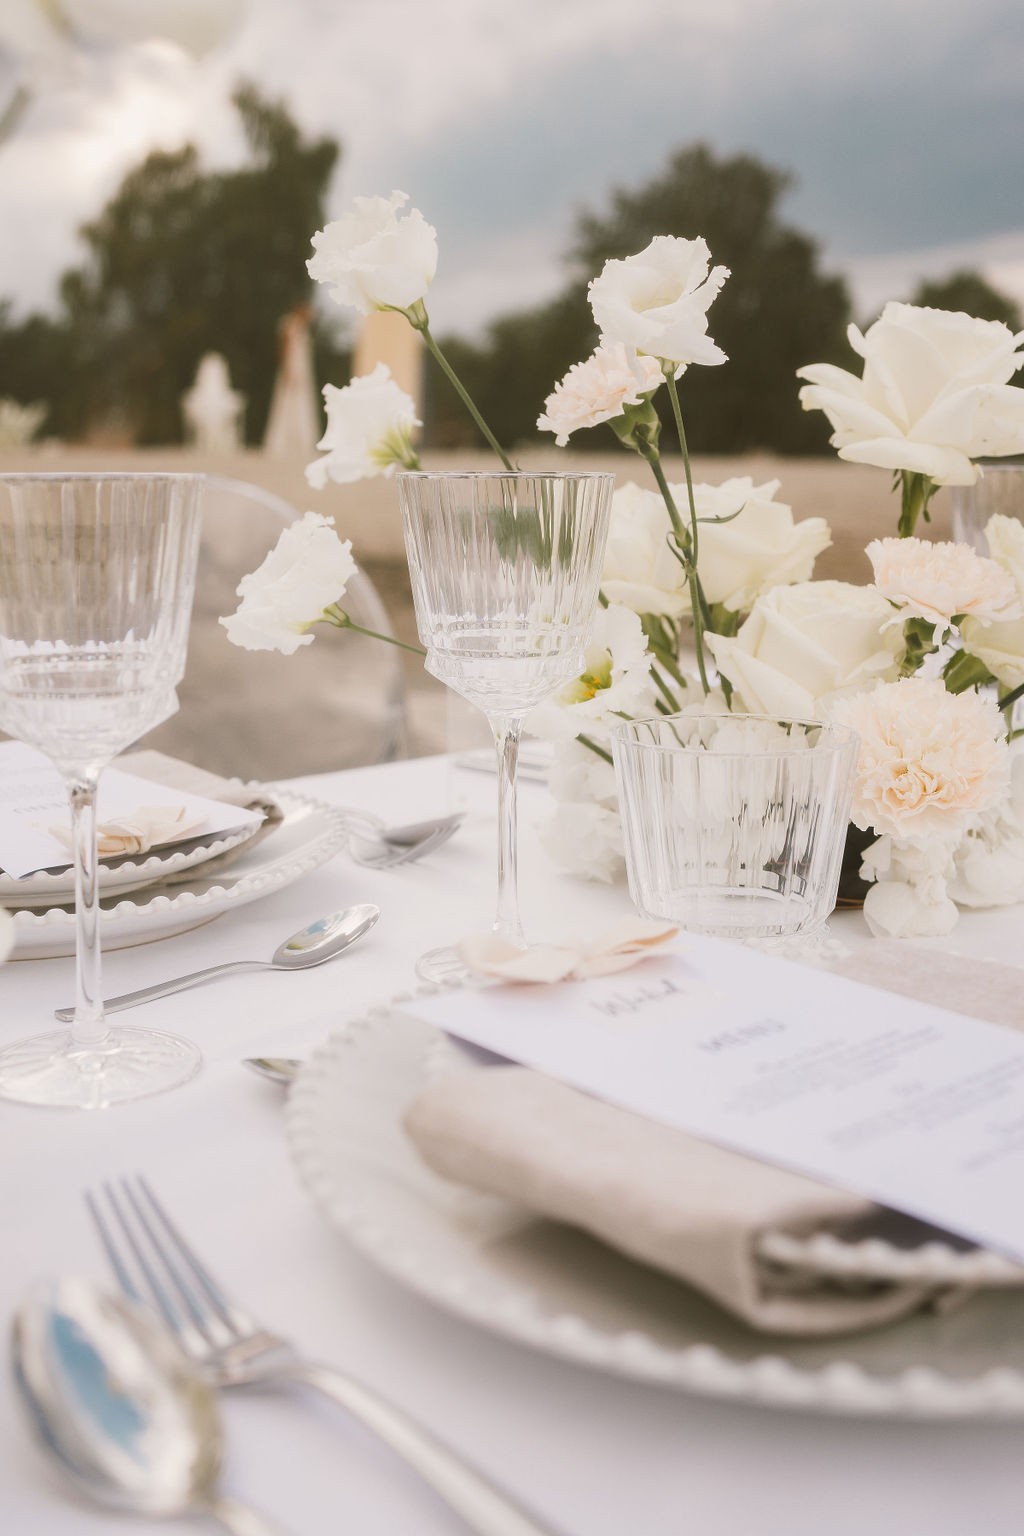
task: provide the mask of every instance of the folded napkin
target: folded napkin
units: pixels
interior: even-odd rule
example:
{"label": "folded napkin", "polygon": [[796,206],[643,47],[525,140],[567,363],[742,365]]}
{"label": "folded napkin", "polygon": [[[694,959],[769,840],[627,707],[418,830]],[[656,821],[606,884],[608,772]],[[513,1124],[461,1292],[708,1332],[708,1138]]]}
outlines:
{"label": "folded napkin", "polygon": [[[767,1230],[806,1234],[868,1218],[877,1208],[865,1199],[729,1151],[590,1096],[536,1072],[517,1066],[447,1070],[428,1083],[410,1103],[403,1124],[424,1161],[442,1177],[507,1199],[553,1219],[578,1226],[628,1255],[690,1283],[753,1327],[771,1333],[809,1337],[867,1329],[906,1316],[935,1294],[933,1288],[914,1285],[851,1285],[825,1277],[792,1275],[760,1259],[757,1237]],[[1021,969],[875,941],[862,955],[843,962],[846,973],[893,991],[903,991],[917,961],[923,968],[914,995],[1000,1023],[1021,1023]]]}

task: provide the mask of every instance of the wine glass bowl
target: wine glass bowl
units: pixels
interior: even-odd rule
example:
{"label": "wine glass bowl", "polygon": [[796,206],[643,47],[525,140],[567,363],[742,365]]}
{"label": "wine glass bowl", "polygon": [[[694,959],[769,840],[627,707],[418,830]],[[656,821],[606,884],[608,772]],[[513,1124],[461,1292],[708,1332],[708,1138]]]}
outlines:
{"label": "wine glass bowl", "polygon": [[[534,707],[583,670],[585,645],[597,604],[614,478],[610,473],[483,473],[405,472],[397,476],[417,622],[429,672],[483,711],[491,725],[499,761],[498,908],[494,931],[515,943],[525,943],[519,918],[516,873],[515,766],[523,718]],[[449,950],[422,958],[418,972],[428,980],[450,980],[459,970]]]}
{"label": "wine glass bowl", "polygon": [[191,1043],[146,1029],[110,1030],[104,1020],[101,995],[96,869],[95,794],[98,775],[111,758],[176,710],[175,686],[183,673],[200,532],[200,476],[173,474],[0,474],[0,728],[47,755],[63,775],[69,791],[76,876],[77,1013],[71,1029],[26,1039],[0,1051],[0,1096],[31,1103],[60,1106],[99,1106],[169,1087],[195,1072],[201,1057]]}

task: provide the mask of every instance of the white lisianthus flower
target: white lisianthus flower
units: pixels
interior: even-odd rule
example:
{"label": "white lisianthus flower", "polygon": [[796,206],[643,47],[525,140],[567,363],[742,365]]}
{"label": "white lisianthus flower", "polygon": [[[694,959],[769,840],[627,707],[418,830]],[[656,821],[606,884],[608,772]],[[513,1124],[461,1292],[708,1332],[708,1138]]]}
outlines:
{"label": "white lisianthus flower", "polygon": [[324,456],[306,467],[306,479],[312,487],[322,489],[329,478],[341,484],[380,475],[391,476],[397,463],[414,469],[419,465],[412,443],[412,431],[422,424],[416,416],[414,402],[393,379],[386,364],[380,362],[370,374],[355,378],[343,389],[326,384],[323,391],[327,420],[326,430],[317,447],[327,450]]}
{"label": "white lisianthus flower", "polygon": [[985,907],[1015,904],[1024,900],[1024,754],[1019,751],[1012,756],[1010,783],[1006,796],[990,811],[977,818],[955,850],[954,857],[955,871],[949,887],[949,894],[960,906]]}
{"label": "white lisianthus flower", "polygon": [[636,352],[681,365],[699,364],[714,365],[728,361],[725,353],[707,336],[707,311],[731,273],[722,265],[709,270],[711,258],[706,241],[657,235],[642,252],[624,259],[610,259],[589,286],[590,304],[604,344],[620,343]]}
{"label": "white lisianthus flower", "polygon": [[347,583],[358,570],[351,554],[351,541],[341,541],[334,529],[334,520],[311,511],[282,532],[276,545],[256,571],[244,576],[236,591],[241,601],[235,614],[219,619],[232,643],[249,650],[275,650],[288,655],[315,639],[308,629],[322,617],[324,610],[343,596]]}
{"label": "white lisianthus flower", "polygon": [[861,870],[862,877],[874,881],[866,895],[863,910],[868,927],[874,936],[890,938],[938,937],[950,932],[958,920],[958,911],[946,885],[954,871],[949,844],[944,840],[920,846],[883,836],[865,850]]}
{"label": "white lisianthus flower", "polygon": [[566,802],[559,804],[556,812],[539,829],[542,846],[555,864],[568,872],[590,879],[611,883],[624,867],[624,849],[621,822],[618,812],[593,802]]}
{"label": "white lisianthus flower", "polygon": [[943,839],[951,850],[977,814],[991,809],[1007,791],[1009,760],[1002,716],[993,700],[971,691],[951,695],[939,679],[910,677],[837,702],[830,711],[832,718],[851,727],[861,738],[850,819],[859,827],[910,844]]}
{"label": "white lisianthus flower", "polygon": [[969,615],[983,624],[1020,617],[1021,609],[1013,579],[996,561],[979,556],[969,544],[949,542],[931,542],[914,537],[890,538],[872,540],[865,549],[873,569],[876,589],[901,610],[897,621],[914,615],[938,627],[939,639],[950,627],[954,616]]}
{"label": "white lisianthus flower", "polygon": [[307,269],[312,279],[329,285],[335,302],[365,315],[380,309],[407,310],[424,297],[434,276],[438,257],[436,233],[417,208],[398,213],[408,201],[408,194],[395,190],[390,197],[355,197],[352,210],[313,235],[314,256],[307,261]]}
{"label": "white lisianthus flower", "polygon": [[[1024,618],[1006,622],[984,623],[973,618],[966,618],[960,630],[963,647],[984,664],[1004,687],[1013,689],[1024,684]],[[997,514],[990,518],[985,531],[991,557],[1012,581],[1020,604],[1024,609],[1024,526],[1017,519]]]}
{"label": "white lisianthus flower", "polygon": [[798,369],[798,377],[808,381],[798,394],[804,410],[823,409],[833,428],[832,443],[844,460],[922,474],[938,484],[973,484],[978,477],[976,457],[1013,454],[1024,450],[1024,392],[1008,383],[1024,361],[1018,349],[1024,334],[1016,336],[1001,322],[978,320],[964,314],[889,302],[878,320],[863,335],[854,325],[847,330],[852,347],[864,360],[863,377],[826,363]]}
{"label": "white lisianthus flower", "polygon": [[776,587],[758,599],[735,637],[707,633],[706,639],[719,669],[735,690],[737,707],[782,718],[815,718],[836,699],[897,677],[905,643],[898,627],[887,624],[893,613],[890,604],[872,589],[835,581],[819,581]]}
{"label": "white lisianthus flower", "polygon": [[653,357],[636,356],[631,360],[626,348],[620,343],[600,344],[590,358],[573,366],[546,399],[544,412],[537,420],[538,429],[554,432],[557,447],[565,446],[573,432],[609,421],[623,414],[624,407],[640,405],[644,397],[657,390],[664,381],[664,373]]}
{"label": "white lisianthus flower", "polygon": [[602,589],[611,603],[625,606],[638,614],[648,613],[678,619],[687,608],[685,571],[668,546],[669,516],[661,494],[630,482],[613,492],[609,532],[602,578]]}
{"label": "white lisianthus flower", "polygon": [[531,712],[528,726],[533,733],[555,740],[593,733],[594,726],[605,726],[620,712],[628,714],[647,713],[653,711],[654,687],[650,679],[651,659],[639,617],[627,608],[612,603],[597,612],[586,651],[584,672]]}
{"label": "white lisianthus flower", "polygon": [[[578,802],[595,803],[614,810],[617,805],[617,782],[613,764],[574,738],[556,742],[547,780],[548,790],[553,799],[558,803]],[[610,754],[607,732],[602,728],[592,734]]]}

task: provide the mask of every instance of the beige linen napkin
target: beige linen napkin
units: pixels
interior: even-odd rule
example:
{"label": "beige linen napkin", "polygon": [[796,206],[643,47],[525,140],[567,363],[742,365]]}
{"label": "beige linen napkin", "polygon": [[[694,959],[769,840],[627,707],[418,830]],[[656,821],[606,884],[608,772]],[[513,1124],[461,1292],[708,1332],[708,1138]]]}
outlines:
{"label": "beige linen napkin", "polygon": [[[754,1327],[771,1333],[811,1336],[855,1331],[883,1324],[912,1312],[934,1293],[928,1287],[889,1285],[848,1288],[823,1276],[798,1279],[763,1262],[757,1254],[757,1236],[767,1230],[807,1233],[864,1218],[877,1209],[867,1200],[715,1146],[582,1093],[544,1075],[516,1066],[445,1071],[419,1092],[406,1111],[405,1128],[426,1163],[443,1177],[508,1199],[553,1219],[579,1226],[628,1255],[685,1280]],[[842,964],[847,973],[893,991],[906,991],[908,977],[915,978],[915,995],[1001,1024],[1020,1023],[1021,970],[988,962],[971,962],[902,944],[878,942]]]}

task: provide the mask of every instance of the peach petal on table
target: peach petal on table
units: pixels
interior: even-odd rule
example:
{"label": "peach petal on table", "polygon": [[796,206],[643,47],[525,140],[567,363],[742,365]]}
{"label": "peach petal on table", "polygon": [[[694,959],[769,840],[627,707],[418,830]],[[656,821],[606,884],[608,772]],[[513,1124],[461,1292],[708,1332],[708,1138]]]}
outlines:
{"label": "peach petal on table", "polygon": [[495,980],[523,983],[551,983],[567,979],[580,979],[615,973],[630,968],[677,934],[675,926],[628,917],[585,946],[539,945],[524,950],[495,935],[468,936],[457,945],[461,959],[475,973]]}
{"label": "peach petal on table", "polygon": [[[124,817],[100,824],[97,828],[97,849],[100,857],[112,857],[130,854],[139,854],[198,829],[205,818],[188,821],[185,806],[175,807],[140,808]],[[49,828],[50,833],[71,851],[72,841],[68,828],[57,825]]]}

